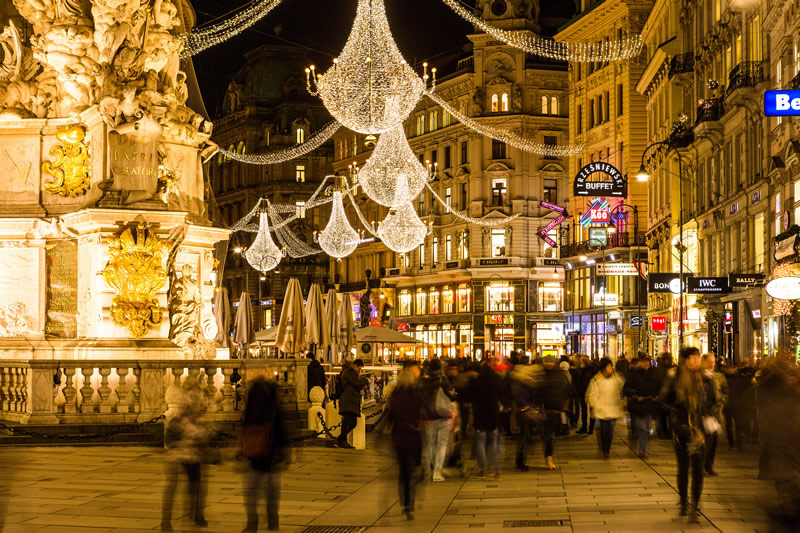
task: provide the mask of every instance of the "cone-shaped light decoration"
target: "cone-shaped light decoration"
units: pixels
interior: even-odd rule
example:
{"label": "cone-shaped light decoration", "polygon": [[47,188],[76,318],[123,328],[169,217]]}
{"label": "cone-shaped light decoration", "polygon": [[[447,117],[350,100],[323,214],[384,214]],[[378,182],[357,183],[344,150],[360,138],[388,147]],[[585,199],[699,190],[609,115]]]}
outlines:
{"label": "cone-shaped light decoration", "polygon": [[[409,145],[401,124],[384,133],[380,137],[372,154],[363,169],[359,170],[358,177],[360,184],[369,198],[382,205],[390,207],[398,207],[413,200],[423,189],[430,176],[430,171],[421,164]],[[399,186],[404,181],[404,187]]]}
{"label": "cone-shaped light decoration", "polygon": [[253,243],[244,253],[245,257],[250,265],[255,269],[261,272],[266,272],[272,270],[280,263],[282,256],[282,252],[274,243],[270,235],[267,213],[261,213],[259,223],[259,230]]}
{"label": "cone-shaped light decoration", "polygon": [[387,131],[404,120],[410,113],[421,97],[425,83],[404,60],[392,36],[386,15],[383,0],[359,0],[355,20],[349,37],[341,54],[325,74],[316,76],[314,70],[309,68],[309,88],[313,94],[319,93],[325,106],[336,119],[349,129],[366,134],[377,134]]}
{"label": "cone-shaped light decoration", "polygon": [[424,240],[428,232],[428,228],[417,215],[411,203],[407,203],[391,210],[387,216],[378,226],[377,232],[379,237],[388,248],[399,253],[406,253],[418,247]]}
{"label": "cone-shaped light decoration", "polygon": [[327,225],[323,231],[319,234],[318,241],[323,251],[332,257],[341,258],[348,256],[355,250],[359,243],[359,235],[350,225],[345,213],[343,205],[341,192],[337,190],[334,193],[331,215]]}

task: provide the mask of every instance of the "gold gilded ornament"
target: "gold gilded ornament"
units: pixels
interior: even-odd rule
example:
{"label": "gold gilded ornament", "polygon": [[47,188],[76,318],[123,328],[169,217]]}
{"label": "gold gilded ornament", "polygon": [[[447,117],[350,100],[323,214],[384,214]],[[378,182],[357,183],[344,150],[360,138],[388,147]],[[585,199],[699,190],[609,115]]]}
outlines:
{"label": "gold gilded ornament", "polygon": [[55,160],[43,162],[42,168],[44,172],[53,176],[55,181],[44,185],[46,191],[60,196],[73,198],[84,194],[91,187],[90,168],[90,160],[88,150],[88,144],[84,142],[87,131],[83,125],[77,125],[57,130],[56,137],[63,144],[53,146],[50,151],[50,155]]}
{"label": "gold gilded ornament", "polygon": [[110,313],[113,323],[120,327],[126,327],[133,338],[143,338],[150,328],[159,325],[162,321],[161,307],[155,295],[166,283],[167,275],[162,266],[164,252],[168,249],[168,245],[162,241],[148,228],[144,222],[140,222],[137,227],[135,240],[129,227],[118,237],[113,237],[109,243],[109,261],[103,272],[103,278],[116,292],[111,305]]}

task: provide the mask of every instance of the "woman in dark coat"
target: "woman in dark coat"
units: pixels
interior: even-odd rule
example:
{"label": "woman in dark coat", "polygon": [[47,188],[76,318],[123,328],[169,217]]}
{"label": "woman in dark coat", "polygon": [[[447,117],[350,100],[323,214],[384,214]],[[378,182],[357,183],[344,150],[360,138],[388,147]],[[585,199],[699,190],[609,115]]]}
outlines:
{"label": "woman in dark coat", "polygon": [[491,475],[499,476],[498,446],[499,448],[498,431],[500,424],[504,380],[484,361],[477,377],[469,383],[468,395],[473,407],[473,420],[475,432],[474,448],[479,468],[479,477],[485,476],[487,468],[487,451],[488,453],[488,466],[491,470]]}
{"label": "woman in dark coat", "polygon": [[404,511],[408,520],[413,520],[414,498],[414,485],[412,478],[416,465],[419,464],[422,447],[421,426],[421,410],[422,404],[417,390],[416,383],[420,370],[418,366],[413,365],[399,372],[396,386],[391,394],[387,414],[389,421],[392,425],[392,442],[399,465],[399,483],[402,503]]}

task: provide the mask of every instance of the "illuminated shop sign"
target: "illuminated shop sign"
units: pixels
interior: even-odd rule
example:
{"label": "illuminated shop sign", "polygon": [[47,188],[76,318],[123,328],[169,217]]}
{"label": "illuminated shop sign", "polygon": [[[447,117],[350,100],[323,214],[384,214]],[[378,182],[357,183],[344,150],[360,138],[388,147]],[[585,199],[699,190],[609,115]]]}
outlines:
{"label": "illuminated shop sign", "polygon": [[698,277],[690,276],[688,279],[688,292],[696,294],[713,293],[728,293],[732,291],[729,285],[727,277]]}
{"label": "illuminated shop sign", "polygon": [[729,285],[732,287],[750,287],[763,285],[765,277],[764,274],[756,273],[758,274],[729,274]]}
{"label": "illuminated shop sign", "polygon": [[609,306],[611,307],[619,305],[619,298],[618,294],[612,293],[607,294],[601,293],[595,293],[593,299],[595,306]]}
{"label": "illuminated shop sign", "polygon": [[540,203],[540,207],[559,213],[559,216],[537,232],[538,236],[550,246],[554,248],[557,247],[557,243],[550,237],[548,235],[552,230],[560,225],[568,216],[566,208],[542,201]]}
{"label": "illuminated shop sign", "polygon": [[651,330],[656,331],[666,331],[666,316],[655,316],[651,318]]}
{"label": "illuminated shop sign", "polygon": [[650,273],[648,277],[648,292],[655,293],[669,293],[678,294],[681,292],[680,273]]}
{"label": "illuminated shop sign", "polygon": [[[581,169],[576,176],[574,181],[573,194],[577,196],[618,197],[623,198],[627,197],[627,182],[621,172],[612,165],[602,162],[594,162],[588,164]],[[601,181],[597,180],[598,174],[611,178],[611,181]]]}
{"label": "illuminated shop sign", "polygon": [[784,300],[795,300],[800,299],[800,277],[789,276],[780,278],[774,279],[766,285],[766,292],[773,298]]}
{"label": "illuminated shop sign", "polygon": [[764,107],[765,115],[770,116],[800,116],[800,90],[771,90],[765,92],[764,99]]}
{"label": "illuminated shop sign", "polygon": [[609,263],[597,265],[597,275],[617,275],[634,276],[638,274],[637,266],[633,263]]}

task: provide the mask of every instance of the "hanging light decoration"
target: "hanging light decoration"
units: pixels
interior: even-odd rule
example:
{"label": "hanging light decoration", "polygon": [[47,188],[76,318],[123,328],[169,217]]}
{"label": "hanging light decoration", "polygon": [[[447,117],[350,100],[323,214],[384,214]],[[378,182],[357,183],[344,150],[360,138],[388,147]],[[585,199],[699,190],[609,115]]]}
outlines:
{"label": "hanging light decoration", "polygon": [[340,55],[329,70],[323,74],[317,74],[314,66],[306,69],[308,90],[313,95],[320,95],[325,106],[336,119],[349,129],[363,134],[380,134],[400,123],[408,116],[421,97],[427,77],[427,69],[423,80],[418,76],[403,58],[392,36],[386,15],[383,0],[358,0],[356,17],[349,37]]}
{"label": "hanging light decoration", "polygon": [[377,232],[379,237],[387,247],[398,253],[406,253],[418,247],[424,240],[428,232],[428,228],[418,216],[410,202],[397,207],[392,208],[384,220],[379,223]]}
{"label": "hanging light decoration", "polygon": [[271,238],[269,229],[268,216],[266,212],[262,212],[260,216],[258,233],[252,245],[245,251],[244,255],[249,264],[255,269],[261,272],[266,272],[275,268],[280,262],[283,256],[282,252],[275,244]]}
{"label": "hanging light decoration", "polygon": [[318,242],[323,251],[332,257],[340,259],[349,255],[355,250],[359,243],[359,235],[350,225],[344,210],[341,190],[334,190],[333,194],[332,211],[327,225],[317,237]]}
{"label": "hanging light decoration", "polygon": [[621,39],[606,41],[573,43],[561,42],[546,38],[527,32],[505,30],[492,25],[476,15],[470,10],[461,5],[461,0],[442,0],[457,14],[495,39],[531,54],[560,61],[581,62],[597,62],[620,61],[634,58],[640,54],[643,45],[643,41],[640,35],[627,36]]}
{"label": "hanging light decoration", "polygon": [[519,214],[514,215],[497,219],[478,219],[452,209],[450,205],[445,202],[437,193],[429,183],[425,185],[431,193],[433,198],[441,205],[445,208],[445,212],[453,215],[460,219],[470,223],[482,226],[496,226],[503,225],[517,218]]}
{"label": "hanging light decoration", "polygon": [[[380,136],[374,151],[365,165],[357,174],[358,183],[370,199],[383,206],[396,207],[412,201],[424,189],[425,185],[432,177],[434,167],[426,169],[420,162],[410,147],[401,124],[384,133]],[[401,181],[404,186],[400,186]]]}
{"label": "hanging light decoration", "polygon": [[305,142],[283,150],[278,150],[262,154],[243,154],[219,148],[219,152],[228,158],[243,163],[257,165],[271,165],[286,162],[298,158],[311,152],[319,147],[331,138],[340,129],[341,124],[336,121],[332,121]]}

